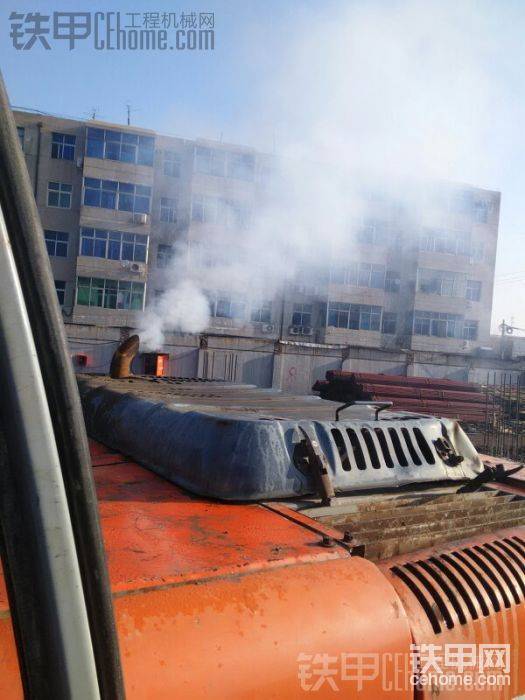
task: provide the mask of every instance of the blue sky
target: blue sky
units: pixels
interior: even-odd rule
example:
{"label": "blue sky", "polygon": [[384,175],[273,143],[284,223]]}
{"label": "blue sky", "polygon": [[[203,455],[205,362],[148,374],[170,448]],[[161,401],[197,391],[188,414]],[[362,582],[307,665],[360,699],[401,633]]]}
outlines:
{"label": "blue sky", "polygon": [[[523,125],[525,114],[525,5],[518,0],[462,2],[460,16],[454,4],[441,3],[368,0],[360,2],[315,2],[291,0],[209,2],[180,4],[134,0],[107,2],[98,9],[77,0],[62,5],[40,0],[33,0],[28,4],[12,3],[2,11],[4,39],[0,44],[1,64],[12,104],[85,119],[94,107],[100,119],[124,123],[128,101],[132,105],[132,123],[180,136],[218,138],[271,150],[275,141],[277,151],[295,129],[292,115],[306,113],[307,128],[298,127],[307,149],[309,134],[316,134],[326,120],[325,111],[316,112],[320,99],[331,101],[333,95],[323,93],[325,81],[332,91],[345,91],[345,66],[334,89],[329,78],[332,37],[342,38],[337,29],[348,20],[349,7],[358,13],[360,22],[385,17],[385,39],[389,39],[389,23],[400,17],[409,23],[393,34],[401,45],[405,37],[419,36],[422,61],[427,60],[428,45],[441,42],[443,62],[453,72],[465,70],[466,92],[457,121],[453,115],[458,93],[451,93],[451,110],[447,110],[447,74],[439,69],[439,49],[428,64],[441,74],[434,76],[431,68],[426,76],[430,95],[436,77],[436,92],[443,91],[443,119],[451,134],[450,144],[461,143],[471,124],[476,137],[464,164],[460,152],[450,169],[451,177],[503,192],[494,305],[494,328],[502,317],[525,329],[525,251],[523,232],[525,197]],[[88,40],[71,51],[53,41],[50,52],[37,47],[25,52],[13,49],[9,37],[9,12],[94,10],[123,12],[215,12],[216,46],[214,52],[95,51]],[[430,31],[420,25],[429,8],[437,8]],[[428,94],[418,105],[416,89],[410,105],[425,116]],[[386,72],[384,92],[392,98],[392,75]],[[366,72],[367,48],[358,55]],[[456,32],[462,41],[446,40]],[[401,82],[399,92],[403,93],[407,85]],[[370,19],[362,18],[370,10]]]}

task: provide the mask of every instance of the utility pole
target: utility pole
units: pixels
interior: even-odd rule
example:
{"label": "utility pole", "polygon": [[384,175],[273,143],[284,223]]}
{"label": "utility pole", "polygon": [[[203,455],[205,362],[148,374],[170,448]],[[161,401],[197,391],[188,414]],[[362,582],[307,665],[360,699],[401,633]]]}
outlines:
{"label": "utility pole", "polygon": [[503,320],[499,327],[501,330],[501,341],[500,354],[502,360],[504,356],[504,339],[506,335],[512,335],[516,331],[525,331],[525,329],[515,326],[511,324],[507,324],[503,318]]}

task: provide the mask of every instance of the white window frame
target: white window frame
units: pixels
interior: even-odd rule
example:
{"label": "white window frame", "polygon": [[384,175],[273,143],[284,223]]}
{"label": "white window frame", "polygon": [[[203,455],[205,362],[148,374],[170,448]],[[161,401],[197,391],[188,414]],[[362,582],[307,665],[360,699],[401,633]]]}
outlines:
{"label": "white window frame", "polygon": [[[73,190],[73,185],[56,181],[48,181],[47,196],[47,206],[51,208],[71,209]],[[50,193],[58,193],[58,204],[50,204]],[[61,206],[60,203],[62,195],[69,195],[69,201],[68,206]],[[53,184],[54,185],[58,185],[58,189],[49,187]],[[69,188],[69,190],[63,190],[64,187]]]}

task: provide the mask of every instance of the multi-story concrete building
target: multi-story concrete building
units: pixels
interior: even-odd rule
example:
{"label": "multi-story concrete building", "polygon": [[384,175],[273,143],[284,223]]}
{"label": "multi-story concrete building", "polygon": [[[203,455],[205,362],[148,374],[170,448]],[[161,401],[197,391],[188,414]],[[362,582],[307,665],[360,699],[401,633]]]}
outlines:
{"label": "multi-story concrete building", "polygon": [[[72,347],[114,341],[139,324],[139,314],[163,292],[173,274],[170,263],[175,251],[188,250],[188,264],[212,268],[222,253],[216,243],[250,226],[250,213],[265,199],[267,182],[276,165],[273,157],[245,147],[165,136],[146,129],[91,121],[79,121],[17,110],[15,118],[42,221],[56,285]],[[447,183],[419,189],[419,195],[407,199],[374,193],[364,196],[363,214],[349,226],[348,255],[338,255],[336,264],[304,268],[275,297],[251,302],[249,290],[206,287],[210,302],[210,326],[204,335],[263,339],[267,342],[298,341],[326,346],[355,346],[376,349],[470,354],[489,341],[500,193]],[[108,354],[93,353],[86,368],[107,369]],[[197,346],[199,342],[173,335],[165,342],[172,347]]]}

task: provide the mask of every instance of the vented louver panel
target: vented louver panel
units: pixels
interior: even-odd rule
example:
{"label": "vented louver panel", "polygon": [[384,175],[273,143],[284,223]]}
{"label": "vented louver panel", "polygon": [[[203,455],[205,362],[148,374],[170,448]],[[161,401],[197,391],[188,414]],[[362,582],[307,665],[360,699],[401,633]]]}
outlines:
{"label": "vented louver panel", "polygon": [[518,536],[510,536],[456,549],[424,559],[407,562],[391,567],[390,571],[406,585],[418,600],[435,633],[478,619],[525,602],[525,541]]}
{"label": "vented louver panel", "polygon": [[342,467],[346,472],[356,468],[362,470],[372,468],[376,469],[402,467],[427,465],[431,466],[437,463],[431,445],[424,435],[420,428],[410,426],[395,427],[354,428],[332,428],[331,432]]}

